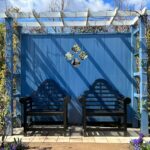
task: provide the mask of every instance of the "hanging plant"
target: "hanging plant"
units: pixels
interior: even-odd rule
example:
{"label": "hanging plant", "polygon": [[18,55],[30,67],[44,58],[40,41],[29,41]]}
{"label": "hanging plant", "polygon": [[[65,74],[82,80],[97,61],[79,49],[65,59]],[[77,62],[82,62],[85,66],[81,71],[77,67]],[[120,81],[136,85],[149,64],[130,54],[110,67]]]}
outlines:
{"label": "hanging plant", "polygon": [[65,58],[69,61],[73,59],[74,55],[72,53],[68,52],[65,54]]}
{"label": "hanging plant", "polygon": [[74,44],[76,45],[73,45],[72,49],[75,53],[79,53],[77,52],[81,51],[81,49],[78,44]]}
{"label": "hanging plant", "polygon": [[85,51],[81,51],[79,55],[80,59],[83,60],[87,59],[88,57],[87,53]]}

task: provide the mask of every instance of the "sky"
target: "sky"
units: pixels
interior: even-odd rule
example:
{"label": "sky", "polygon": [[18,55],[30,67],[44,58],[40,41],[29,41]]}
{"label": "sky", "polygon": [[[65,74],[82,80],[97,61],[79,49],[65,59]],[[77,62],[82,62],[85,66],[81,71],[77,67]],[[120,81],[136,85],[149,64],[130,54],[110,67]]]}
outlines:
{"label": "sky", "polygon": [[[42,11],[47,11],[51,9],[49,8],[58,8],[55,10],[59,10],[61,5],[60,6],[61,0],[0,0],[0,11],[4,11],[7,9],[5,8],[14,7],[20,8],[21,11],[32,11],[33,9],[39,12]],[[114,1],[116,0],[65,0],[65,10],[78,11],[83,11],[88,9],[93,11],[108,10],[113,10],[114,8]],[[150,9],[150,0],[122,0],[124,4],[124,5],[128,4],[128,7],[134,9],[138,10],[144,7],[146,7]],[[54,7],[55,6],[57,7]]]}

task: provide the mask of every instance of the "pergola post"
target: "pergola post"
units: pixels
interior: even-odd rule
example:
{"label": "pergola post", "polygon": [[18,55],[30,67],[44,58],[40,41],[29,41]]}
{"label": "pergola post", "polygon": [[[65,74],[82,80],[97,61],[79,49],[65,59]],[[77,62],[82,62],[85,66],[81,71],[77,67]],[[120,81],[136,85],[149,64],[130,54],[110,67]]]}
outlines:
{"label": "pergola post", "polygon": [[21,111],[21,106],[19,100],[19,99],[21,95],[21,36],[22,28],[21,26],[17,26],[16,33],[17,38],[16,53],[17,64],[16,65],[16,69],[14,73],[14,78],[16,82],[16,93],[14,93],[14,100],[16,100],[16,118],[19,125],[21,126],[21,119],[22,121],[21,116],[22,112]]}
{"label": "pergola post", "polygon": [[140,105],[141,121],[140,119],[141,123],[141,132],[146,135],[148,135],[148,119],[147,102],[148,97],[147,86],[147,61],[148,57],[147,53],[146,36],[146,24],[145,19],[147,19],[144,14],[142,17],[142,14],[139,18],[139,25],[140,47],[139,51],[140,65]]}
{"label": "pergola post", "polygon": [[6,31],[6,49],[5,53],[6,65],[6,86],[7,92],[9,99],[9,113],[7,117],[6,126],[6,135],[12,135],[13,133],[13,125],[12,121],[13,111],[13,19],[9,17],[5,19]]}
{"label": "pergola post", "polygon": [[[136,53],[136,37],[135,32],[137,29],[133,26],[132,25],[130,29],[131,33],[131,45],[132,49],[131,58],[131,71],[133,82],[135,81],[135,76],[136,78],[135,74],[137,74],[136,71],[136,55],[135,57]],[[131,100],[132,110],[132,125],[134,128],[138,127],[138,121],[137,117],[138,107],[138,99],[135,95],[135,93],[137,93],[136,87],[134,83],[132,83],[132,96],[131,98],[132,102]]]}

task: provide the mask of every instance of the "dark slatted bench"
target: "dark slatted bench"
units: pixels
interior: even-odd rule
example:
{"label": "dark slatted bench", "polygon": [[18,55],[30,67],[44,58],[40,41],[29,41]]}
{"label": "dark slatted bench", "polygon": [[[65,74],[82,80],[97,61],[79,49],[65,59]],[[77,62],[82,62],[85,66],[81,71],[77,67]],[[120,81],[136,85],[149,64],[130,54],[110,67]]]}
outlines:
{"label": "dark slatted bench", "polygon": [[[38,128],[34,128],[33,125],[57,125],[63,125],[61,126],[64,127],[59,129],[63,129],[65,135],[66,134],[67,126],[68,114],[67,112],[68,108],[68,104],[70,101],[70,97],[65,95],[64,93],[56,83],[52,80],[47,80],[38,87],[38,90],[34,92],[31,96],[21,98],[20,101],[23,105],[24,114],[23,119],[24,134],[26,135],[27,131],[34,131],[38,130]],[[48,120],[44,121],[40,119],[44,117],[53,117],[57,118],[58,117],[62,118],[62,121],[52,121]],[[35,121],[36,119],[34,118],[39,117],[41,118],[37,119],[39,121]],[[46,128],[46,130],[51,129],[55,129],[53,128]],[[39,128],[40,130],[42,129],[40,128]]]}
{"label": "dark slatted bench", "polygon": [[[99,79],[95,81],[88,91],[85,91],[83,95],[81,96],[80,101],[82,105],[83,126],[84,134],[85,135],[86,135],[86,131],[97,130],[103,130],[101,131],[108,130],[112,130],[123,131],[124,133],[124,135],[126,135],[127,127],[127,106],[130,102],[131,101],[130,98],[126,97],[125,97],[109,85],[107,81],[103,79]],[[91,128],[90,126],[95,124],[95,125],[99,125],[101,128]],[[103,120],[104,119],[109,118],[107,117],[111,118],[111,120],[103,121],[97,121],[98,118]],[[94,123],[92,118],[90,122],[90,118],[92,117],[97,117],[97,119],[94,119]],[[107,128],[102,127],[103,126],[107,126]],[[116,126],[117,124],[117,128]]]}

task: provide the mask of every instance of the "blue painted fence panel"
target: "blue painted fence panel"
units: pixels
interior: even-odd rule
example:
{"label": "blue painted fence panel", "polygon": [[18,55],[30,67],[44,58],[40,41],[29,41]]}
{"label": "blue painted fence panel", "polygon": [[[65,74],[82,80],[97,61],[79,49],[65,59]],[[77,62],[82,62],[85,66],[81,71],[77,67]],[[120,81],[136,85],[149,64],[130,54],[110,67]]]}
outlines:
{"label": "blue painted fence panel", "polygon": [[[123,34],[110,34],[95,34],[59,35],[34,35],[22,34],[22,50],[21,59],[22,63],[21,74],[22,72],[21,81],[21,92],[22,96],[30,95],[44,80],[49,79],[53,79],[64,89],[69,93],[72,98],[70,107],[69,108],[69,122],[73,123],[77,123],[81,122],[81,114],[82,114],[80,105],[77,99],[86,90],[88,90],[89,86],[97,79],[105,79],[121,93],[126,96],[131,97],[131,88],[133,81],[131,74],[131,36],[129,33]],[[71,51],[72,46],[77,43],[80,47],[80,48],[88,53],[88,59],[81,61],[80,66],[76,68],[71,65],[70,62],[65,59],[65,54],[69,51]],[[131,109],[129,108],[128,112],[129,116],[128,117],[130,122],[130,117]]]}

